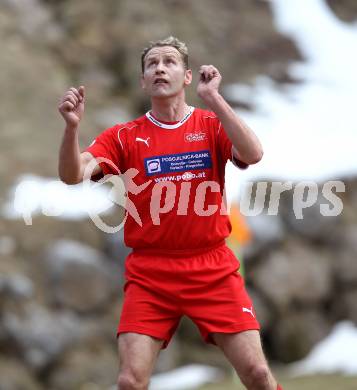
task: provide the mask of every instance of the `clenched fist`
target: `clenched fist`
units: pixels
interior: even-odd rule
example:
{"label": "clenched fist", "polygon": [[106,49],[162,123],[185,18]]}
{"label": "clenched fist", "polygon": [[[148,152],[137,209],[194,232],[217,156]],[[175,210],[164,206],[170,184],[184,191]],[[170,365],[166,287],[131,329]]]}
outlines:
{"label": "clenched fist", "polygon": [[59,111],[63,117],[67,125],[73,127],[77,127],[82,118],[84,110],[85,95],[85,91],[84,86],[80,86],[78,89],[71,87],[64,95],[61,99],[58,108]]}
{"label": "clenched fist", "polygon": [[197,87],[197,94],[203,101],[207,103],[207,101],[213,94],[217,93],[222,79],[222,77],[217,68],[212,65],[202,65],[199,70],[200,78]]}

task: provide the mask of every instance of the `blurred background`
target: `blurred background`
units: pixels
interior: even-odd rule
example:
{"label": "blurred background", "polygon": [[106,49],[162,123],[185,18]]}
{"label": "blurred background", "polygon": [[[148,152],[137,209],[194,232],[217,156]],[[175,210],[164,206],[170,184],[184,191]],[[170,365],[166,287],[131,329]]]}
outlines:
{"label": "blurred background", "polygon": [[[71,390],[114,389],[118,367],[115,334],[121,306],[124,261],[127,250],[123,245],[121,233],[107,234],[99,230],[87,214],[101,211],[105,222],[117,226],[123,217],[122,207],[107,203],[105,186],[86,192],[79,186],[68,187],[57,180],[58,152],[64,124],[57,110],[58,100],[70,86],[86,85],[86,110],[80,131],[80,142],[83,149],[105,128],[143,114],[149,106],[139,87],[141,49],[150,41],[174,35],[188,44],[195,87],[199,65],[213,63],[223,74],[222,93],[262,140],[265,152],[262,162],[243,172],[227,165],[227,184],[234,230],[229,242],[242,261],[242,269],[261,324],[266,354],[285,389],[357,389],[357,127],[355,113],[357,82],[357,2],[353,0],[221,0],[101,0],[0,0],[0,124],[0,390],[35,389]],[[160,355],[151,389],[225,389],[242,388],[218,348],[203,344],[196,328],[185,318],[168,349]],[[322,216],[320,205],[332,203],[324,196],[323,187],[327,181],[342,181],[344,192],[334,191],[343,202],[343,212],[336,216]],[[291,183],[290,189],[282,193],[277,216],[268,212],[269,199],[278,199],[271,189],[273,182]],[[307,180],[305,198],[298,200],[304,218],[297,219],[293,208],[295,187]],[[252,189],[258,196],[250,212],[243,213],[242,201]],[[188,103],[201,107],[193,86],[188,92]],[[254,183],[266,182],[267,193],[261,194]],[[315,200],[307,207],[308,196]]]}

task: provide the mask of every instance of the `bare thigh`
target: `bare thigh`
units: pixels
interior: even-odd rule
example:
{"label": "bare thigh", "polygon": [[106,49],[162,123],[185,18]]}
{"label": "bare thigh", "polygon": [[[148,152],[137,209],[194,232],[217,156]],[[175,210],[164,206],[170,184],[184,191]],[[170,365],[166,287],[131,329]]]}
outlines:
{"label": "bare thigh", "polygon": [[118,339],[119,361],[120,370],[119,377],[122,376],[139,383],[148,383],[164,340],[157,339],[147,335],[129,332],[127,333],[121,333]]}

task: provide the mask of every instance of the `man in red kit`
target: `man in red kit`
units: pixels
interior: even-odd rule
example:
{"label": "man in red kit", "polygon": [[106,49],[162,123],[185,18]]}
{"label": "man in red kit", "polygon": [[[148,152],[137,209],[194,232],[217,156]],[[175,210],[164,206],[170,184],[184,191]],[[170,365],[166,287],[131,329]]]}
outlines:
{"label": "man in red kit", "polygon": [[[185,100],[185,88],[191,84],[192,72],[188,66],[187,46],[172,36],[164,40],[153,42],[142,53],[141,86],[151,99],[151,110],[139,118],[125,124],[117,124],[101,133],[90,146],[81,153],[78,140],[78,127],[84,111],[85,95],[84,87],[70,88],[60,101],[59,110],[66,122],[59,158],[59,176],[66,184],[75,184],[91,178],[96,180],[107,175],[121,175],[126,185],[128,206],[124,230],[125,244],[133,249],[125,263],[124,301],[117,332],[120,364],[117,389],[147,389],[156,360],[161,349],[166,348],[184,314],[192,319],[206,342],[215,344],[221,349],[236,371],[244,385],[250,390],[279,390],[262,351],[259,328],[254,309],[238,270],[239,262],[225,244],[226,237],[230,234],[231,228],[224,202],[224,173],[227,160],[231,160],[237,167],[244,168],[259,161],[263,154],[261,144],[251,129],[242,122],[219,93],[221,78],[219,71],[212,65],[201,65],[197,92],[210,111],[190,107]],[[89,163],[95,167],[88,173]]]}

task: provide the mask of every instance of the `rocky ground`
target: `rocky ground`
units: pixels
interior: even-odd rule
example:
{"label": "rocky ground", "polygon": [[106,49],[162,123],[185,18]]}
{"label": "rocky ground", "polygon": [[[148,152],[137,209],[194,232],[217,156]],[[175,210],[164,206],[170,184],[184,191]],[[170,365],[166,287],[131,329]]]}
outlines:
{"label": "rocky ground", "polygon": [[[187,41],[191,54],[191,65],[195,70],[201,63],[215,63],[222,71],[225,82],[249,82],[259,74],[266,74],[278,83],[297,82],[288,78],[286,70],[290,61],[303,60],[292,42],[275,32],[268,1],[203,0],[103,1],[0,0],[1,73],[0,118],[2,126],[0,137],[0,207],[9,199],[9,190],[20,174],[29,173],[50,177],[57,175],[57,157],[63,124],[57,112],[57,100],[70,85],[85,84],[88,94],[85,118],[81,130],[81,141],[84,148],[105,127],[143,112],[147,105],[138,86],[140,51],[147,41],[173,34]],[[115,380],[117,369],[115,330],[120,310],[122,268],[125,251],[119,238],[103,234],[89,221],[68,221],[41,216],[34,218],[34,226],[26,226],[23,221],[0,218],[0,390],[25,389],[107,389]],[[264,215],[248,219],[254,238],[253,244],[245,249],[244,258],[247,282],[264,329],[263,335],[269,357],[280,362],[289,362],[304,357],[314,344],[326,335],[335,322],[348,317],[357,324],[357,246],[357,179],[346,179],[346,192],[343,196],[344,210],[340,217],[320,218],[319,204],[308,209],[303,222],[297,222],[291,213],[291,193],[284,194],[278,217]],[[203,345],[196,330],[189,321],[184,320],[171,346],[160,358],[157,370],[163,371],[188,361],[213,364],[228,369],[215,347]],[[328,0],[329,4],[343,20],[356,21],[357,10],[353,1]],[[188,96],[192,104],[199,105],[193,89]],[[118,213],[107,218],[113,222],[118,218]]]}

